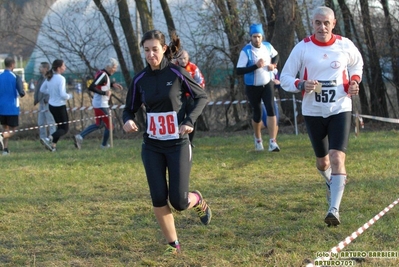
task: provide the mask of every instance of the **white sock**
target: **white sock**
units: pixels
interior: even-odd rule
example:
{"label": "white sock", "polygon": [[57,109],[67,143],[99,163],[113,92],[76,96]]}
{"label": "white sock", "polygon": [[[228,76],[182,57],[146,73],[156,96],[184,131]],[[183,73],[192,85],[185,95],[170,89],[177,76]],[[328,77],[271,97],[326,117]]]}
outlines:
{"label": "white sock", "polygon": [[259,142],[263,142],[262,137],[258,138],[255,136],[255,133],[254,136],[255,142],[256,140],[259,144]]}
{"label": "white sock", "polygon": [[325,179],[326,183],[327,190],[326,195],[327,201],[329,205],[331,201],[330,180],[331,174],[331,165],[327,170],[323,171],[318,169],[319,172],[324,179]]}
{"label": "white sock", "polygon": [[330,183],[331,173],[331,168],[330,166],[327,170],[323,171],[318,169],[319,172],[324,179],[325,179],[326,183],[330,184],[328,183]]}
{"label": "white sock", "polygon": [[336,208],[339,212],[339,209],[343,194],[346,182],[346,175],[336,175],[332,174],[331,177],[330,187],[331,193],[331,201],[330,208]]}

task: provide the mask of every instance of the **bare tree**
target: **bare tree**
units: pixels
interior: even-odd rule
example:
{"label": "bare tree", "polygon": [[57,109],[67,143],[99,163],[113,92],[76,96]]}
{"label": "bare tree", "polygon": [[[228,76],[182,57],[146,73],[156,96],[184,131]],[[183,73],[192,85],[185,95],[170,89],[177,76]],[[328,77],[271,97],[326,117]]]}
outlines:
{"label": "bare tree", "polygon": [[[141,56],[137,38],[133,28],[133,25],[130,16],[128,4],[126,0],[121,0],[117,2],[120,15],[119,18],[126,40],[130,56],[133,66],[135,73],[137,73],[143,69],[144,65],[141,59]],[[131,79],[126,80],[127,84],[131,84]]]}
{"label": "bare tree", "polygon": [[333,31],[334,34],[342,35],[341,28],[340,29],[341,20],[339,14],[340,13],[337,6],[335,5],[335,1],[333,0],[325,0],[325,4],[326,6],[331,8],[334,11],[336,19],[336,25]]}
{"label": "bare tree", "polygon": [[[295,0],[281,0],[276,2],[275,9],[276,13],[276,17],[275,28],[284,33],[285,34],[275,34],[272,39],[272,43],[276,48],[279,54],[280,62],[277,67],[281,70],[287,59],[294,45],[295,37],[295,30],[297,23],[301,23],[297,17],[296,6]],[[295,116],[292,104],[289,102],[281,102],[281,106],[285,115],[290,118],[292,118]],[[292,94],[288,93],[283,90],[279,90],[279,94],[281,98],[290,98]]]}
{"label": "bare tree", "polygon": [[343,21],[344,31],[343,35],[348,38],[351,39],[352,39],[352,25],[353,17],[350,10],[345,1],[346,0],[338,0],[338,2],[342,15]]}
{"label": "bare tree", "polygon": [[[142,29],[143,33],[144,33],[154,28],[153,24],[153,20],[147,4],[147,1],[145,0],[135,0],[137,10],[138,10],[139,15],[142,27]],[[139,30],[137,29],[136,29],[137,31]]]}
{"label": "bare tree", "polygon": [[171,38],[173,32],[176,30],[173,19],[172,15],[170,11],[169,6],[166,0],[160,0],[161,6],[163,11],[167,26],[169,35]]}
{"label": "bare tree", "polygon": [[256,7],[258,13],[259,21],[263,26],[264,29],[266,29],[268,24],[266,16],[266,12],[263,12],[266,10],[263,7],[261,0],[254,0]]}
{"label": "bare tree", "polygon": [[108,27],[108,29],[111,35],[112,40],[112,44],[114,48],[118,58],[119,64],[120,64],[123,75],[127,84],[130,84],[131,79],[128,67],[124,58],[123,52],[119,41],[119,37],[115,29],[114,23],[110,16],[107,12],[102,3],[101,0],[93,0],[103,17]]}
{"label": "bare tree", "polygon": [[388,41],[390,49],[390,56],[392,69],[393,83],[396,89],[397,101],[397,105],[399,105],[399,57],[398,46],[399,40],[398,35],[398,31],[395,32],[391,20],[391,15],[389,11],[389,5],[387,0],[380,0],[381,3],[383,8],[385,19],[385,23],[388,37]]}
{"label": "bare tree", "polygon": [[[228,44],[227,50],[225,50],[220,47],[214,46],[215,49],[223,53],[229,58],[230,62],[234,67],[234,71],[228,74],[229,84],[229,96],[231,101],[244,99],[244,89],[242,79],[242,77],[237,77],[235,69],[238,61],[239,55],[245,41],[244,37],[245,33],[240,22],[237,0],[228,0],[224,1],[220,0],[212,0],[219,13],[220,19],[219,23],[222,25]],[[229,105],[226,111],[226,126],[229,126],[229,109],[233,108],[232,116],[234,125],[240,121],[239,108],[237,105]],[[240,81],[238,86],[234,86],[237,79]]]}
{"label": "bare tree", "polygon": [[303,19],[299,4],[298,5],[298,1],[295,1],[295,32],[298,40],[302,40],[303,39],[308,35],[305,28],[304,21],[306,21],[309,19],[307,18]]}
{"label": "bare tree", "polygon": [[7,52],[16,55],[20,55],[26,58],[29,57],[32,52],[36,42],[41,23],[48,9],[55,0],[41,0],[26,2],[25,3],[8,0],[1,0],[0,3],[2,7],[0,10],[0,37],[2,41],[2,44],[0,48],[1,52]]}
{"label": "bare tree", "polygon": [[[358,32],[359,29],[356,26],[355,20],[352,13],[345,0],[338,0],[338,2],[342,15],[343,24],[344,36],[352,40],[356,45],[362,55],[366,55],[365,49],[363,45],[363,41],[360,36]],[[367,94],[369,94],[369,87],[365,86],[365,83],[370,84],[369,66],[369,62],[367,57],[363,56],[364,65],[363,70],[363,81],[360,85],[360,93],[359,95],[360,103],[358,107],[359,111],[370,113],[369,108],[367,97]],[[358,100],[354,98],[355,104]]]}
{"label": "bare tree", "polygon": [[362,21],[365,38],[365,43],[367,47],[369,62],[370,73],[371,77],[369,86],[370,90],[370,106],[372,114],[379,116],[387,117],[388,115],[386,96],[387,96],[386,87],[383,81],[381,68],[379,62],[379,57],[377,48],[373,33],[370,14],[369,9],[369,5],[367,0],[360,0],[360,4],[362,12]]}
{"label": "bare tree", "polygon": [[266,13],[267,19],[267,30],[266,39],[271,41],[274,33],[276,18],[276,14],[274,6],[275,6],[276,0],[262,0],[263,5]]}

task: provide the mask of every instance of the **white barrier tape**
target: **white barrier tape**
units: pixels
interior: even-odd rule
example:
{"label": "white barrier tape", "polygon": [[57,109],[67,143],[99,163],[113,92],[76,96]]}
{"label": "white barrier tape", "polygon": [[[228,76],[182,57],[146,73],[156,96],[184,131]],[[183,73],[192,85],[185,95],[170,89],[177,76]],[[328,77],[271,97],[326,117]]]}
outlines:
{"label": "white barrier tape", "polygon": [[311,267],[322,266],[324,265],[314,265],[314,262],[321,261],[327,261],[331,259],[332,252],[333,253],[337,254],[339,252],[349,244],[360,235],[364,232],[378,220],[383,216],[391,209],[396,205],[399,203],[399,198],[396,200],[367,222],[364,225],[347,237],[336,246],[332,248],[328,254],[329,256],[325,257],[321,257],[316,259],[311,263],[307,263],[306,267]]}
{"label": "white barrier tape", "polygon": [[[86,107],[84,106],[83,106],[81,107],[67,108],[67,111],[75,111],[79,110],[80,111],[91,110],[95,107],[91,106]],[[42,112],[46,112],[49,111],[48,109],[46,110],[35,110],[25,111],[21,111],[20,114],[30,114]],[[124,105],[114,105],[111,107],[109,108],[115,109],[119,108],[122,109],[126,106]]]}
{"label": "white barrier tape", "polygon": [[399,123],[399,119],[391,118],[387,118],[375,116],[365,115],[359,114],[359,120],[362,116],[362,118],[367,118],[381,121],[386,122],[395,123]]}
{"label": "white barrier tape", "polygon": [[[387,118],[375,116],[359,114],[356,116],[358,117],[360,122],[363,123],[363,118],[367,118],[380,121],[394,123],[399,123],[399,119],[391,118]],[[221,101],[213,102],[215,101],[211,101],[206,105],[208,106],[217,105],[215,106],[234,104],[239,104],[237,103],[244,104],[249,102],[246,100],[235,100],[233,101]],[[72,110],[70,111],[75,111],[80,110],[78,111],[92,110],[94,106],[90,106],[86,107],[82,106],[82,107],[67,108],[67,111]],[[30,111],[25,111],[19,113],[21,114],[31,114],[49,111],[47,110],[32,110]],[[112,109],[124,109],[126,105],[114,105],[109,108]],[[292,101],[292,99],[276,99],[276,101],[282,102],[287,101]],[[300,100],[294,100],[295,102],[302,103],[302,101]],[[363,129],[363,125],[362,123],[362,127]]]}
{"label": "white barrier tape", "polygon": [[110,109],[119,109],[117,108],[121,109],[124,109],[125,107],[125,105],[112,105],[114,106],[110,107]]}
{"label": "white barrier tape", "polygon": [[[367,118],[381,121],[395,123],[399,123],[399,119],[391,118],[386,118],[382,117],[374,116],[359,114],[359,119],[363,118]],[[248,103],[248,100],[235,100],[233,101],[216,101],[218,102],[211,101],[206,105],[209,106],[216,105],[220,105],[239,104],[237,103],[243,104]],[[92,110],[94,106],[89,106],[87,107],[83,106],[81,107],[67,108],[67,111],[72,110],[70,111],[75,111],[80,110],[78,111]],[[19,113],[22,114],[30,114],[34,113],[45,112],[49,110],[32,110],[30,111],[24,111]],[[124,109],[126,105],[114,105],[109,108],[112,109]],[[276,101],[281,102],[288,101],[292,101],[292,99],[276,99]],[[296,102],[300,103],[303,101],[299,100],[295,100]]]}
{"label": "white barrier tape", "polygon": [[[218,102],[211,101],[206,105],[210,106],[215,105],[217,106],[222,105],[236,104],[240,103],[241,104],[245,104],[249,102],[248,100],[235,100],[233,101],[216,101]],[[292,99],[276,99],[277,102],[292,101]],[[295,101],[300,103],[303,101],[299,100],[295,100]]]}
{"label": "white barrier tape", "polygon": [[64,124],[68,124],[75,123],[81,121],[90,120],[98,118],[108,117],[108,115],[101,115],[103,116],[99,116],[87,118],[79,120],[72,120],[65,122],[58,123],[45,125],[39,126],[28,127],[15,130],[16,131],[8,131],[0,132],[0,134],[7,133],[15,133],[25,131],[38,129],[47,127],[60,125]]}
{"label": "white barrier tape", "polygon": [[[218,101],[216,102],[212,101],[207,104],[208,106],[217,105],[221,105],[236,104],[240,103],[241,104],[249,103],[248,102],[247,100],[236,100],[232,101]],[[67,108],[67,111],[71,110],[72,111],[79,111],[92,110],[93,108],[93,106],[87,106],[89,107],[81,106],[83,107],[79,107]],[[40,110],[42,111],[36,110],[31,110],[29,111],[21,111],[20,114],[30,114],[34,113],[45,112],[49,110]],[[124,103],[123,105],[113,105],[110,107],[108,108],[113,109],[124,109],[125,107]],[[293,99],[276,99],[276,101],[282,101],[280,102],[286,101],[290,101]],[[303,102],[300,100],[296,100],[296,102]]]}

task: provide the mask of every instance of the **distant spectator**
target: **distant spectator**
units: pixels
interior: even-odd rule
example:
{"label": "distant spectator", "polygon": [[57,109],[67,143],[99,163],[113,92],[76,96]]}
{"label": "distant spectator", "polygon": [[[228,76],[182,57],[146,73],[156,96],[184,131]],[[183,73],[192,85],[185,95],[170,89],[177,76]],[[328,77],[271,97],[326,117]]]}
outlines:
{"label": "distant spectator", "polygon": [[26,92],[30,91],[29,90],[29,86],[28,83],[24,80],[22,82],[23,86],[23,90]]}
{"label": "distant spectator", "polygon": [[76,93],[81,94],[82,92],[82,84],[80,82],[76,82],[75,85],[75,89]]}
{"label": "distant spectator", "polygon": [[34,92],[35,90],[35,82],[32,78],[29,84],[29,92]]}
{"label": "distant spectator", "polygon": [[238,75],[244,75],[245,88],[245,92],[252,110],[252,124],[254,131],[254,137],[255,151],[263,151],[264,149],[261,131],[263,124],[261,120],[262,114],[262,107],[261,102],[263,102],[267,111],[267,121],[269,137],[269,146],[268,151],[273,152],[279,152],[280,150],[276,140],[278,132],[277,124],[276,111],[274,105],[274,85],[270,73],[276,69],[279,58],[278,52],[274,48],[269,42],[263,41],[264,35],[262,24],[252,24],[249,30],[251,41],[242,48],[238,61],[236,71]]}
{"label": "distant spectator", "polygon": [[92,83],[93,82],[93,78],[92,77],[88,75],[87,77],[86,75],[86,88],[90,88],[89,87]]}
{"label": "distant spectator", "polygon": [[25,94],[23,87],[21,78],[12,71],[15,67],[15,61],[12,57],[8,57],[4,60],[5,70],[0,75],[0,122],[4,131],[5,132],[0,133],[0,144],[2,151],[2,155],[9,155],[10,153],[8,146],[8,139],[15,134],[13,133],[18,125],[19,127],[19,115],[20,111],[19,104],[19,97],[23,97]]}
{"label": "distant spectator", "polygon": [[56,152],[56,146],[59,139],[67,133],[69,129],[68,121],[69,121],[68,115],[66,107],[66,101],[72,98],[74,95],[66,93],[66,80],[62,74],[66,71],[66,66],[63,60],[57,58],[52,64],[52,69],[46,74],[47,80],[46,79],[40,89],[40,92],[49,94],[49,108],[57,124],[57,130],[51,135],[47,138],[40,139],[45,148],[52,152]]}
{"label": "distant spectator", "polygon": [[46,78],[46,74],[50,69],[50,64],[47,62],[42,62],[39,67],[39,72],[41,73],[41,77],[38,80],[37,85],[34,92],[34,105],[39,104],[38,116],[39,136],[40,140],[46,138],[51,135],[56,131],[55,121],[53,116],[49,110],[49,95],[44,93],[40,92],[40,88]]}
{"label": "distant spectator", "polygon": [[[177,57],[177,64],[185,69],[198,84],[204,89],[205,87],[205,80],[203,75],[199,68],[198,69],[197,65],[191,62],[190,59],[188,52],[186,50],[182,50],[180,54]],[[186,94],[186,97],[184,102],[183,103],[185,111],[186,109],[186,114],[189,114],[194,107],[194,101],[192,97],[188,94]],[[197,125],[196,121],[194,124],[193,130],[189,135],[189,139],[192,147],[195,147],[193,143],[193,141]]]}
{"label": "distant spectator", "polygon": [[109,146],[108,142],[110,134],[110,130],[112,131],[113,127],[110,123],[109,116],[109,103],[110,97],[112,93],[111,88],[123,89],[121,85],[110,81],[110,76],[114,74],[118,68],[119,64],[116,59],[110,58],[106,64],[105,68],[97,72],[94,80],[89,87],[89,91],[94,92],[92,103],[96,119],[95,118],[95,123],[91,125],[84,129],[81,133],[74,136],[75,146],[77,149],[81,149],[81,147],[84,137],[93,132],[105,126],[101,148],[108,148]]}

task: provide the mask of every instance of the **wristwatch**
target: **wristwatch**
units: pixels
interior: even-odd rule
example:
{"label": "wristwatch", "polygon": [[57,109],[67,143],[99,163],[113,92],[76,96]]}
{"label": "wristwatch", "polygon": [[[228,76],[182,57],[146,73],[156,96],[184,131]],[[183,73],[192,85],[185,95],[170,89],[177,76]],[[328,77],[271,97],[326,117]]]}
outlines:
{"label": "wristwatch", "polygon": [[304,88],[305,81],[302,81],[298,83],[298,90],[302,91],[306,88]]}

